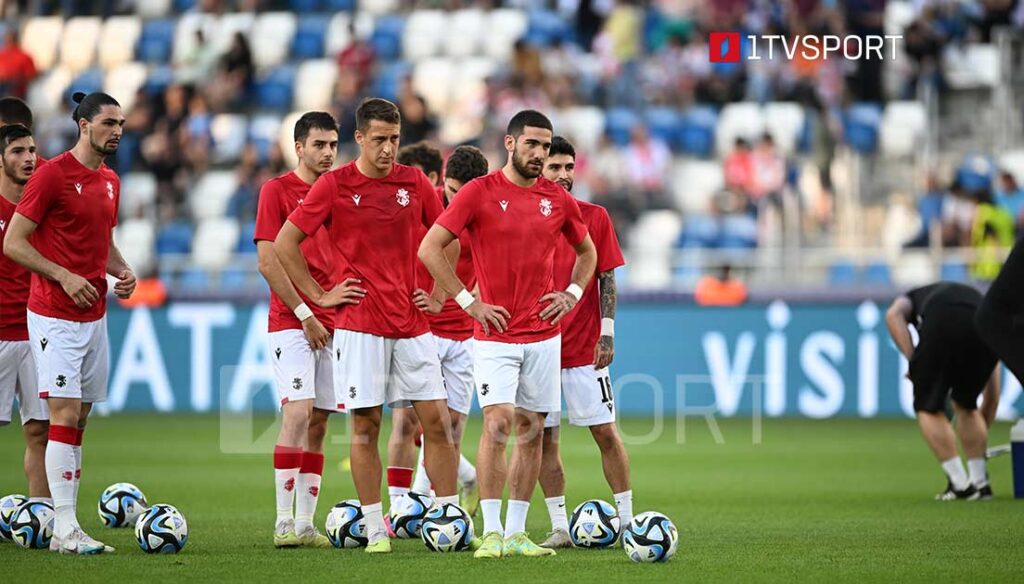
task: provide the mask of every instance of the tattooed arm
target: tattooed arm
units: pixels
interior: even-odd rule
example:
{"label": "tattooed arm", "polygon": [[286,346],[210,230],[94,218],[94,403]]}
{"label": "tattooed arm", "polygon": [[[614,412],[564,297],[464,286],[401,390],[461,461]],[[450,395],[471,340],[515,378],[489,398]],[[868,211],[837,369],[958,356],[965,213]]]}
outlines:
{"label": "tattooed arm", "polygon": [[[617,299],[617,293],[614,270],[610,270],[598,274],[598,283],[600,295],[600,307],[602,319],[614,319],[615,315]],[[601,369],[609,366],[614,357],[614,337],[609,335],[601,335],[595,348],[594,359],[595,369]]]}

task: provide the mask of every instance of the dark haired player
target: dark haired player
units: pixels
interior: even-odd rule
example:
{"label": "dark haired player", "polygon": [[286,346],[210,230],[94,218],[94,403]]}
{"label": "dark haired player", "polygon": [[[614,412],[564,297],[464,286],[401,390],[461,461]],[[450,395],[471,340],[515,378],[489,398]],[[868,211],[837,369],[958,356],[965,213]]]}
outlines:
{"label": "dark haired player", "polygon": [[113,290],[119,298],[128,298],[134,290],[137,279],[113,242],[112,231],[118,220],[119,177],[103,163],[105,158],[117,152],[125,117],[118,102],[105,93],[76,94],[73,118],[79,128],[79,139],[73,149],[58,156],[37,171],[28,183],[4,240],[4,254],[33,272],[28,309],[29,336],[37,369],[40,396],[48,400],[51,421],[45,458],[47,475],[56,513],[52,549],[71,554],[96,554],[114,550],[88,536],[80,527],[76,514],[77,489],[80,483],[83,433],[92,404],[106,399],[109,349],[105,315],[106,311],[107,275],[118,278]]}
{"label": "dark haired player", "polygon": [[[34,121],[32,111],[26,103],[17,97],[8,97],[0,98],[0,128],[9,125],[20,125],[32,131]],[[47,161],[37,153],[35,167],[37,170]]]}

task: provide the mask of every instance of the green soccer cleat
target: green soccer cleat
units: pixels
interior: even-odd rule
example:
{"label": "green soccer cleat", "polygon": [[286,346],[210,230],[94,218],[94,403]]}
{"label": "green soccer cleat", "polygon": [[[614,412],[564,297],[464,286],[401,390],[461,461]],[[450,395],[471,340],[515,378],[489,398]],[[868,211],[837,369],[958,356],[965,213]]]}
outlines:
{"label": "green soccer cleat", "polygon": [[301,546],[309,548],[328,548],[332,547],[330,540],[324,535],[319,532],[316,527],[311,526],[296,534]]}
{"label": "green soccer cleat", "polygon": [[556,555],[555,550],[541,547],[534,543],[525,532],[519,532],[504,540],[502,551],[502,556],[520,556],[529,557],[552,556]]}
{"label": "green soccer cleat", "polygon": [[392,553],[392,548],[391,543],[389,538],[386,537],[368,545],[365,549],[365,553],[372,554],[377,554]]}
{"label": "green soccer cleat", "polygon": [[274,546],[277,548],[289,548],[301,546],[301,542],[295,532],[293,519],[281,522],[276,526],[274,536]]}
{"label": "green soccer cleat", "polygon": [[460,491],[460,505],[467,514],[471,517],[475,516],[479,507],[480,499],[480,493],[479,482],[475,480],[463,485]]}
{"label": "green soccer cleat", "polygon": [[501,533],[496,531],[486,533],[481,539],[474,538],[474,541],[478,542],[478,546],[474,553],[474,558],[480,559],[499,558],[502,556],[504,544],[503,538]]}

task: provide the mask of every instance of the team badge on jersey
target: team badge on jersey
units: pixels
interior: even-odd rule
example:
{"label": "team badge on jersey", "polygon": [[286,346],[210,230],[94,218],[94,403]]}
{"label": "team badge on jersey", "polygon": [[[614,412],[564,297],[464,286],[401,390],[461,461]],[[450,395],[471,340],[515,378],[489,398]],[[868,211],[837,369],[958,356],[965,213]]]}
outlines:
{"label": "team badge on jersey", "polygon": [[107,194],[109,199],[113,200],[114,196],[114,189],[112,183],[108,181],[106,184],[107,188]]}
{"label": "team badge on jersey", "polygon": [[399,189],[396,194],[396,197],[398,204],[404,207],[410,203],[410,198],[407,190],[403,189]]}
{"label": "team badge on jersey", "polygon": [[552,204],[550,200],[545,198],[540,201],[540,211],[543,216],[550,216],[552,212]]}

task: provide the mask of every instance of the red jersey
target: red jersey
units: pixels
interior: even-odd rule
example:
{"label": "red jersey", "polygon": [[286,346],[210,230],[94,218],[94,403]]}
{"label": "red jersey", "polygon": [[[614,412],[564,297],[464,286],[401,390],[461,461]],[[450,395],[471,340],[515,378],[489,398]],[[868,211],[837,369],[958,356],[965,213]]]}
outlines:
{"label": "red jersey", "polygon": [[[29,341],[27,325],[27,304],[30,290],[31,272],[4,255],[0,253],[0,341]],[[14,214],[16,206],[0,194],[0,241],[3,238]]]}
{"label": "red jersey", "polygon": [[504,334],[492,330],[491,336],[484,336],[481,324],[475,323],[475,338],[505,343],[531,343],[548,339],[560,334],[559,326],[540,319],[539,314],[548,304],[540,301],[541,297],[556,290],[553,278],[553,262],[555,249],[564,238],[576,246],[586,238],[587,230],[575,199],[556,183],[540,177],[530,188],[520,187],[509,181],[499,169],[464,186],[436,222],[458,236],[468,231],[482,301],[501,306],[509,311],[511,318]]}
{"label": "red jersey", "polygon": [[[571,368],[594,364],[594,348],[600,335],[601,314],[599,285],[596,276],[589,283],[576,307],[560,321],[563,330],[561,361],[562,368]],[[583,219],[597,250],[597,263],[595,275],[624,265],[624,259],[610,218],[606,210],[601,206],[577,200]],[[571,275],[576,259],[575,249],[563,240],[556,250],[554,264],[554,278],[556,289],[565,289],[571,282]]]}
{"label": "red jersey", "polygon": [[[301,204],[311,187],[292,171],[265,182],[260,191],[253,242],[266,241],[273,242],[290,214]],[[326,229],[321,228],[301,243],[300,249],[308,265],[311,276],[326,292],[333,288],[331,256],[333,252]],[[291,329],[302,329],[301,322],[278,295],[271,291],[271,300],[268,318],[268,331],[273,332]],[[299,292],[300,297],[308,305],[319,322],[327,329],[333,329],[335,309],[322,308]]]}
{"label": "red jersey", "polygon": [[416,246],[422,227],[432,225],[442,210],[429,179],[417,169],[396,163],[388,176],[380,179],[367,177],[359,172],[354,161],[321,176],[288,219],[308,236],[326,226],[334,253],[335,281],[341,282],[348,278],[357,278],[368,294],[356,305],[343,305],[336,313],[335,327],[390,338],[410,338],[430,332],[426,318],[413,303],[412,295],[415,288]]}
{"label": "red jersey", "polygon": [[64,152],[40,167],[30,178],[16,211],[38,225],[33,237],[34,246],[44,257],[89,281],[99,294],[99,299],[90,308],[80,309],[63,290],[60,284],[33,273],[28,309],[39,315],[77,322],[97,321],[105,315],[107,287],[106,272],[112,229],[117,225],[120,185],[118,175],[103,163],[97,171],[85,167],[69,152]]}

